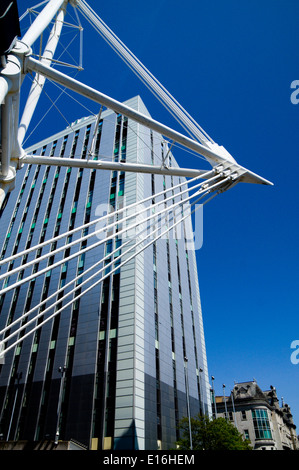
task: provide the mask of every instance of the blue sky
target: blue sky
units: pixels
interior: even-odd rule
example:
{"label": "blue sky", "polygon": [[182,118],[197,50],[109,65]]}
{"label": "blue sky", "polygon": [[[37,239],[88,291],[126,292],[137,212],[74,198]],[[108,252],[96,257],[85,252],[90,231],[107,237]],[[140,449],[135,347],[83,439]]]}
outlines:
{"label": "blue sky", "polygon": [[[236,381],[256,380],[263,390],[275,385],[279,397],[291,406],[295,424],[299,427],[299,366],[291,363],[291,342],[299,339],[298,301],[299,261],[298,236],[298,172],[299,106],[291,103],[291,82],[299,79],[299,3],[294,0],[166,0],[141,2],[136,0],[101,2],[89,0],[89,4],[219,145],[223,145],[239,163],[273,182],[274,186],[239,184],[204,207],[203,245],[197,255],[209,371],[215,378],[216,393],[222,394],[222,383],[230,390]],[[77,78],[120,101],[140,94],[154,118],[181,131],[175,122],[100,37],[99,38],[82,19],[84,28],[84,69]],[[60,130],[67,124],[53,109],[35,132],[38,140]],[[71,102],[61,108],[69,122],[89,112]],[[184,153],[174,153],[181,166],[200,168],[201,161]],[[18,1],[20,13],[35,0]],[[52,97],[57,95],[57,89],[51,85],[45,89]],[[90,110],[97,113],[98,105],[84,102]],[[42,115],[42,111],[36,116],[36,124]],[[27,144],[35,142],[32,135]]]}

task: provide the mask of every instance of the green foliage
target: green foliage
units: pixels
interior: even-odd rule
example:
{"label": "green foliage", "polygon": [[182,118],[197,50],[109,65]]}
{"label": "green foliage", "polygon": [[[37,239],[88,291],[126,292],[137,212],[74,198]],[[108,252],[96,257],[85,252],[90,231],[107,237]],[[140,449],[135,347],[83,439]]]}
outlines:
{"label": "green foliage", "polygon": [[[191,418],[192,442],[193,450],[252,450],[249,440],[244,440],[242,435],[238,431],[232,423],[223,418],[211,419],[209,417],[199,415],[195,418]],[[188,418],[184,417],[179,424],[182,436],[180,440],[176,443],[179,449],[184,450],[190,450],[190,443],[189,422]]]}

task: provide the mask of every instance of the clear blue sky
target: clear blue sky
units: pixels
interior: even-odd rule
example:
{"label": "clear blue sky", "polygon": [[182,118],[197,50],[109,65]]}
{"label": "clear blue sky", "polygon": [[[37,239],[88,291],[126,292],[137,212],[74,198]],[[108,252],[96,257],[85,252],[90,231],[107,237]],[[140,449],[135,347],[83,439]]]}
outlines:
{"label": "clear blue sky", "polygon": [[[89,4],[200,124],[217,143],[224,146],[240,164],[272,181],[274,186],[239,184],[204,207],[204,242],[197,254],[209,371],[215,378],[216,393],[222,394],[222,383],[230,390],[236,381],[256,380],[263,390],[275,385],[279,397],[291,406],[295,423],[299,427],[299,366],[291,363],[291,342],[299,339],[298,299],[299,261],[298,236],[298,172],[299,106],[291,103],[291,82],[299,79],[299,3],[295,0],[154,0],[143,2],[136,0],[102,2],[89,0]],[[121,101],[140,93],[154,118],[180,130],[174,121],[99,36],[84,22],[84,70],[76,78]],[[66,123],[54,110],[36,130],[37,140],[63,128]],[[70,121],[89,113],[82,108],[61,100],[57,103]],[[181,166],[198,168],[202,162],[185,154],[175,154]],[[35,0],[18,1],[20,13]],[[52,96],[57,96],[57,90],[51,85],[45,90]],[[99,106],[85,103],[94,113]],[[33,135],[27,143],[34,143]]]}

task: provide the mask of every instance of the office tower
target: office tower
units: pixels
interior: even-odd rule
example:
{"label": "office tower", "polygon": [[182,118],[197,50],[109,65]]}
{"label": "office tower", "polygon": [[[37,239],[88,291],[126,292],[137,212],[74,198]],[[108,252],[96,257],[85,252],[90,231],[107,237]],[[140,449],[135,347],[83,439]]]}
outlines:
{"label": "office tower", "polygon": [[[182,177],[46,165],[27,165],[18,172],[16,189],[6,198],[1,215],[1,259],[7,258],[51,239],[55,241],[8,263],[11,273],[19,265],[33,261],[29,267],[3,278],[2,289],[30,276],[30,281],[4,293],[0,301],[0,330],[12,324],[4,333],[5,338],[15,330],[17,335],[8,343],[24,338],[6,353],[4,364],[0,365],[0,395],[1,431],[4,439],[39,441],[43,439],[76,440],[90,448],[123,449],[172,449],[178,436],[177,425],[182,416],[210,413],[210,394],[195,254],[189,217],[159,238],[156,231],[145,240],[149,222],[144,222],[142,215],[143,204],[137,209],[137,220],[141,224],[124,232],[125,223],[120,216],[119,224],[109,228],[110,219],[106,218],[106,236],[87,237],[100,228],[102,224],[86,225],[106,214],[148,199],[151,205],[150,213],[171,206],[176,196],[182,197],[187,186]],[[100,160],[160,165],[164,159],[172,168],[177,164],[167,144],[159,134],[107,109],[99,115],[80,119],[61,132],[27,149],[27,153],[52,157]],[[85,277],[79,276],[96,267],[105,256],[104,267],[100,275],[82,285]],[[154,229],[162,231],[176,214],[169,212],[165,218],[157,218]],[[149,114],[139,96],[125,102],[128,106]],[[23,318],[21,331],[12,323],[37,305],[41,305],[38,310]],[[28,335],[30,318],[38,317],[30,326],[40,326]],[[114,265],[109,262],[120,252],[123,257]],[[84,295],[84,291],[102,276],[102,280]],[[35,258],[54,251],[53,255],[35,262]],[[75,284],[77,290],[65,299]],[[83,229],[77,232],[72,230],[83,225]],[[188,202],[178,210],[188,209]],[[67,232],[66,238],[56,238]],[[55,307],[48,309],[55,300]]]}

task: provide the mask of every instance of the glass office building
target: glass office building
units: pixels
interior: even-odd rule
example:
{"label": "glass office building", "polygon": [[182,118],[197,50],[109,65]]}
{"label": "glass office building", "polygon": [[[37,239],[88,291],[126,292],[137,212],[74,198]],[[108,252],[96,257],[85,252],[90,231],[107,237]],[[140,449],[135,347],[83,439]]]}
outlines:
{"label": "glass office building", "polygon": [[[9,270],[61,247],[61,251],[1,280],[3,288],[32,273],[31,280],[4,294],[0,300],[0,331],[39,303],[37,325],[44,321],[43,326],[26,336],[29,315],[21,323],[25,328],[15,336],[25,338],[7,352],[4,364],[0,365],[0,431],[6,440],[31,440],[54,439],[58,430],[60,440],[74,439],[92,449],[171,449],[178,437],[177,423],[188,414],[188,403],[191,415],[210,412],[210,393],[197,271],[190,217],[158,240],[151,236],[151,243],[145,250],[140,250],[146,243],[134,227],[118,236],[115,231],[121,231],[122,223],[107,230],[104,242],[89,250],[100,237],[86,238],[70,247],[62,248],[67,244],[97,229],[97,225],[89,226],[9,263]],[[148,198],[152,204],[165,199],[165,207],[172,204],[169,195],[174,196],[187,187],[181,177],[45,165],[27,165],[18,172],[16,188],[5,201],[1,214],[0,251],[3,259],[93,221],[103,214]],[[162,136],[107,109],[98,117],[92,116],[78,120],[66,129],[28,149],[28,153],[62,158],[101,159],[160,165],[164,157],[171,167],[177,164]],[[103,271],[104,278],[84,295],[78,295],[93,282],[91,280],[81,287],[82,278],[76,278],[105,257],[106,264],[114,254],[121,253],[126,263]],[[145,114],[149,114],[139,96],[125,103]],[[73,279],[79,289],[69,298],[64,300]],[[52,311],[46,308],[52,301],[42,302],[51,297],[59,301]],[[139,252],[135,258],[125,251],[129,248]],[[5,332],[5,337],[17,327],[13,326]],[[55,309],[58,313],[46,322]],[[168,224],[165,218],[162,228]]]}

